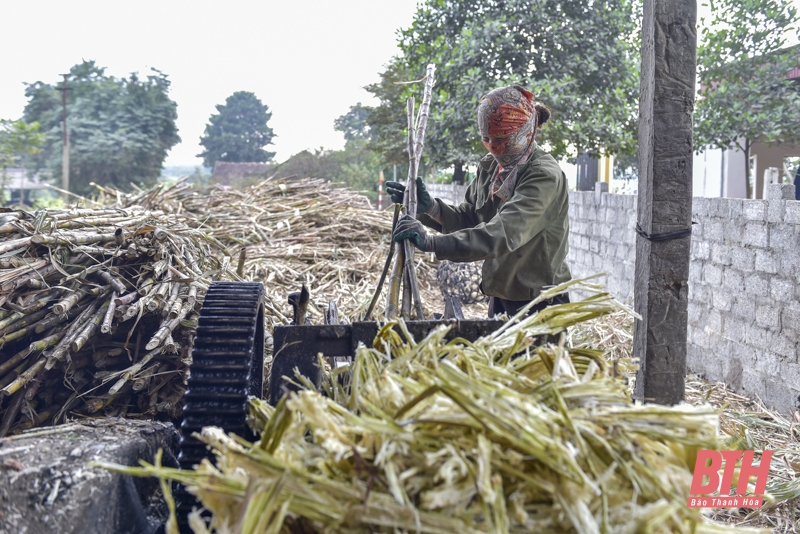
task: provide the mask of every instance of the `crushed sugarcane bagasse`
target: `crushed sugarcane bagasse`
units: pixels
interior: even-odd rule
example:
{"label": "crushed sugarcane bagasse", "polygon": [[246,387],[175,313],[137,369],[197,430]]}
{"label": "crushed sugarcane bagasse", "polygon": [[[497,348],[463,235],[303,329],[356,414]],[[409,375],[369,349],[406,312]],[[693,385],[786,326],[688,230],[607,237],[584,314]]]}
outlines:
{"label": "crushed sugarcane bagasse", "polygon": [[[346,382],[338,381],[339,368],[323,385],[324,395],[310,386],[273,407],[258,400],[251,404],[252,426],[262,434],[255,444],[208,428],[202,438],[217,451],[217,468],[206,462],[191,472],[147,465],[142,468],[106,467],[140,476],[158,476],[187,483],[213,515],[212,528],[222,533],[244,524],[258,524],[257,532],[476,532],[756,532],[705,517],[711,512],[685,506],[697,449],[722,449],[734,439],[721,434],[719,413],[708,403],[670,407],[634,404],[628,390],[633,364],[621,354],[615,365],[601,350],[589,348],[594,334],[609,335],[598,323],[610,316],[624,323],[631,313],[598,288],[583,288],[590,298],[552,308],[504,328],[472,344],[444,341],[444,330],[436,330],[423,340],[411,340],[389,326],[381,330],[372,349],[360,347]],[[558,332],[567,326],[576,345],[534,347],[534,336]],[[791,482],[771,485],[774,492],[792,492]],[[198,513],[193,520],[197,532],[207,531]]]}

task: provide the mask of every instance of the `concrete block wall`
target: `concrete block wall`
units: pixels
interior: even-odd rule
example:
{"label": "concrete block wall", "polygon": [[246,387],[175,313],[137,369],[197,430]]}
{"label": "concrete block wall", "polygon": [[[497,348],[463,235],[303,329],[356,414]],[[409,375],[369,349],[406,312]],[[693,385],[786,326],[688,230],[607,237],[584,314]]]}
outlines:
{"label": "concrete block wall", "polygon": [[570,192],[570,225],[568,262],[573,278],[580,278],[600,273],[609,273],[599,280],[619,299],[626,302],[633,302],[633,283],[635,271],[635,253],[636,196],[603,193],[599,192]]}
{"label": "concrete block wall", "polygon": [[[691,370],[713,380],[722,380],[738,391],[760,397],[770,406],[784,411],[797,408],[800,391],[800,362],[798,356],[800,333],[800,202],[794,201],[793,185],[772,185],[767,200],[754,200],[694,197],[693,226],[689,288],[688,365]],[[606,271],[608,288],[622,300],[632,301],[635,255],[636,196],[592,192],[570,192],[571,225],[569,262],[574,278]]]}
{"label": "concrete block wall", "polygon": [[430,184],[426,183],[426,187],[432,197],[441,199],[446,203],[453,205],[458,205],[464,201],[467,185],[449,184]]}

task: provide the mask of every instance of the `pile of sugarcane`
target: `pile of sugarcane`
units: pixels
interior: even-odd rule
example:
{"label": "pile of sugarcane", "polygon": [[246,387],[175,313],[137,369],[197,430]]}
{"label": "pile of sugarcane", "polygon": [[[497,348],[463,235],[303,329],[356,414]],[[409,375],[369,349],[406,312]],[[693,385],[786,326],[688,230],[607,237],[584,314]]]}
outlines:
{"label": "pile of sugarcane", "polygon": [[[254,444],[207,427],[201,438],[216,451],[216,466],[206,460],[193,470],[179,470],[143,463],[143,467],[103,466],[125,473],[179,481],[187,485],[212,515],[209,525],[198,512],[189,517],[194,533],[373,532],[471,533],[534,532],[622,532],[705,533],[729,531],[727,527],[706,523],[699,510],[686,507],[697,449],[719,449],[718,413],[708,407],[635,405],[616,366],[608,365],[600,348],[571,349],[564,346],[536,346],[535,336],[554,334],[583,321],[625,308],[597,288],[582,288],[593,296],[583,301],[551,307],[531,317],[517,316],[491,335],[471,343],[444,340],[445,326],[421,340],[412,340],[402,324],[387,324],[376,338],[374,348],[360,347],[352,365],[334,371],[319,393],[310,385],[272,407],[258,400],[251,404],[252,425],[261,435]],[[543,294],[546,299],[567,286]]]}
{"label": "pile of sugarcane", "polygon": [[[299,290],[302,283],[311,290],[312,304],[310,311],[313,320],[320,323],[328,301],[336,301],[342,320],[351,321],[364,316],[389,249],[392,220],[392,213],[373,210],[364,196],[321,179],[276,176],[241,189],[216,185],[202,191],[182,182],[169,186],[159,185],[149,190],[124,193],[104,187],[96,201],[115,207],[138,205],[188,217],[187,222],[225,245],[235,260],[243,248],[245,257],[241,277],[247,280],[263,282],[267,289],[268,320],[273,324],[286,324],[291,320],[286,301],[288,294]],[[428,255],[417,255],[416,268],[426,316],[443,309],[442,297],[435,282],[435,264]]]}
{"label": "pile of sugarcane", "polygon": [[229,272],[223,246],[201,232],[188,227],[180,218],[136,206],[125,209],[79,209],[0,212],[0,435],[34,426],[57,423],[74,414],[134,415],[173,418],[180,414],[186,359],[197,318],[196,309],[211,281]]}

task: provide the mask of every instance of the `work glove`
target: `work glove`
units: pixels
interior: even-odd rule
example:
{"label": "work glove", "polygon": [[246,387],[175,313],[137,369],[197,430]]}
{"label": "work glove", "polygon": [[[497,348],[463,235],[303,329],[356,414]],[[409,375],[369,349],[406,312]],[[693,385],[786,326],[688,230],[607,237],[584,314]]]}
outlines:
{"label": "work glove", "polygon": [[[416,177],[417,203],[417,213],[421,214],[429,212],[433,205],[433,201],[421,177]],[[387,181],[385,185],[387,194],[391,197],[392,202],[396,204],[402,204],[406,185],[401,183],[392,181]]]}
{"label": "work glove", "polygon": [[398,242],[408,239],[420,250],[424,252],[435,252],[434,236],[428,234],[422,223],[406,214],[398,221],[393,234],[393,241]]}

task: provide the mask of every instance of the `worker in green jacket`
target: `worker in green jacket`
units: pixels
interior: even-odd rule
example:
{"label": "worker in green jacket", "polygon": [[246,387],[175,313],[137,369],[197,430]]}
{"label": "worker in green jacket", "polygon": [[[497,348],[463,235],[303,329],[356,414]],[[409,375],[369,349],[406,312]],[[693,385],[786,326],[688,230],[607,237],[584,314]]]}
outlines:
{"label": "worker in green jacket", "polygon": [[[565,175],[554,158],[536,144],[536,131],[550,118],[550,111],[543,105],[535,104],[532,93],[517,85],[493,90],[482,98],[478,110],[478,122],[482,140],[490,153],[480,160],[477,176],[467,189],[464,202],[455,207],[430,197],[421,178],[417,178],[418,221],[407,216],[399,220],[393,236],[394,241],[411,240],[419,250],[435,253],[437,259],[464,262],[484,260],[481,288],[490,298],[489,317],[506,312],[511,316],[540,295],[542,289],[572,279],[566,262],[569,229],[568,206],[568,189]],[[405,185],[387,181],[387,192],[395,203],[402,203]],[[564,294],[533,306],[531,313],[553,304],[569,302],[568,294]],[[438,236],[428,232],[425,226],[442,233]]]}

